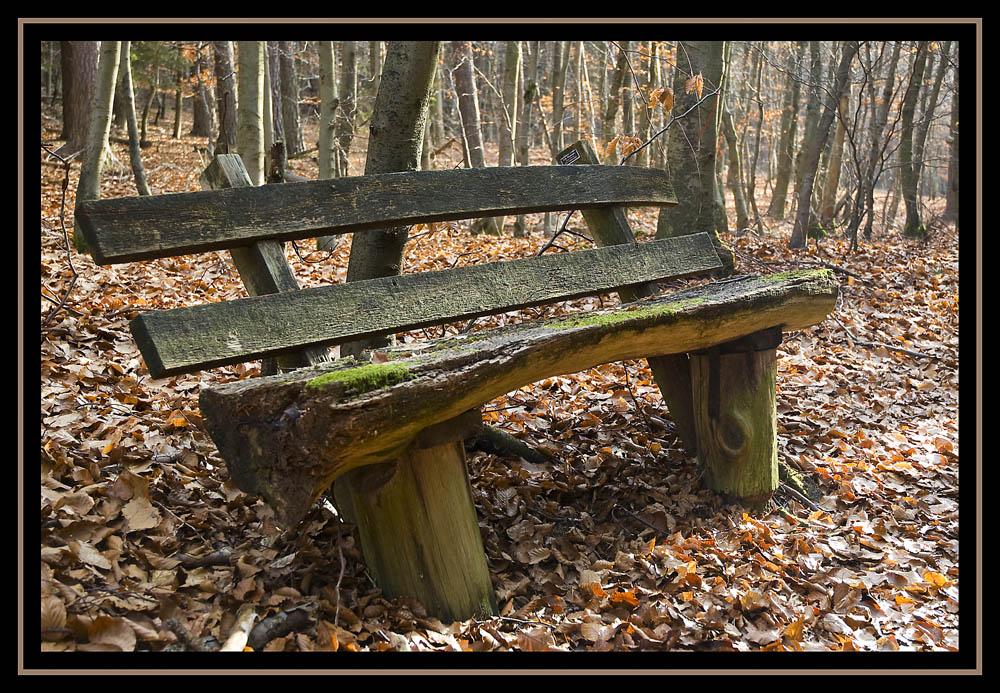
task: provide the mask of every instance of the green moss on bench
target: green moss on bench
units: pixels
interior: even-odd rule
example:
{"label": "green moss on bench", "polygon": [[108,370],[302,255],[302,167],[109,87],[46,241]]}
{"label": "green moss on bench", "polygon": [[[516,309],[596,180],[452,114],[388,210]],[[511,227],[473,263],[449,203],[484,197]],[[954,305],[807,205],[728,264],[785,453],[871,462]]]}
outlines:
{"label": "green moss on bench", "polygon": [[333,384],[339,384],[355,393],[363,393],[390,386],[415,377],[405,365],[395,363],[382,363],[378,364],[367,364],[356,367],[326,373],[307,382],[305,387],[309,389],[317,389]]}
{"label": "green moss on bench", "polygon": [[703,303],[708,299],[698,297],[670,302],[659,302],[655,304],[638,308],[634,310],[614,312],[602,312],[580,316],[573,316],[565,320],[548,324],[547,327],[554,329],[563,329],[594,325],[611,325],[638,318],[660,316],[677,312],[689,306]]}
{"label": "green moss on bench", "polygon": [[772,282],[800,278],[827,276],[833,280],[833,274],[832,270],[826,269],[806,269],[804,270],[792,270],[764,276],[760,280]]}

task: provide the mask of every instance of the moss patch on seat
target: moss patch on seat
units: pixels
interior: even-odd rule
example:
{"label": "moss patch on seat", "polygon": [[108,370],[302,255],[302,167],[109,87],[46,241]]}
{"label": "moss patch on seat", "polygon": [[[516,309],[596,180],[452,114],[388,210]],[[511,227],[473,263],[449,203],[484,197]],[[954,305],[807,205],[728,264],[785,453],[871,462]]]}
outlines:
{"label": "moss patch on seat", "polygon": [[401,382],[415,378],[407,367],[398,363],[381,363],[377,364],[367,364],[352,368],[344,369],[326,373],[307,382],[305,387],[309,389],[316,389],[338,384],[346,390],[356,393],[362,393],[394,385]]}

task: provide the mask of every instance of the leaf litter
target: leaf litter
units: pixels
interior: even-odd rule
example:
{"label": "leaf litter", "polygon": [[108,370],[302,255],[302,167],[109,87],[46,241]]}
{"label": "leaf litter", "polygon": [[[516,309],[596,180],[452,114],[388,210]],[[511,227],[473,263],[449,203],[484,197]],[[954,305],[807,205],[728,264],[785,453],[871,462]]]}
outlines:
{"label": "leaf litter", "polygon": [[[737,272],[758,272],[763,261],[776,271],[803,261],[838,264],[861,280],[841,274],[842,297],[832,318],[813,328],[786,335],[778,353],[778,441],[780,462],[802,476],[808,496],[782,486],[765,512],[751,512],[700,488],[697,464],[685,456],[644,361],[623,362],[543,380],[500,397],[483,408],[485,420],[549,455],[544,464],[468,450],[473,493],[500,611],[499,617],[443,624],[410,599],[384,599],[365,570],[356,531],[320,505],[292,532],[278,529],[267,506],[236,489],[203,426],[196,402],[200,388],[260,374],[258,363],[151,381],[126,325],[137,311],[224,300],[245,294],[224,252],[99,268],[84,256],[72,258],[80,275],[65,306],[41,335],[41,649],[45,651],[142,651],[220,648],[253,610],[257,625],[236,642],[265,651],[957,651],[959,644],[958,238],[954,230],[940,226],[926,243],[903,242],[897,228],[852,254],[841,239],[825,239],[798,255],[786,249],[787,222],[776,222],[768,234],[723,237],[737,252]],[[412,228],[405,272],[532,256],[548,241],[537,232],[530,238],[473,236],[459,223]],[[59,222],[61,172],[42,162],[41,319],[70,279]],[[145,154],[155,194],[195,190],[202,163],[191,149],[153,127],[154,147]],[[349,242],[327,254],[289,245],[289,259],[303,287],[345,281]],[[602,296],[477,320],[474,329],[615,303],[616,296]],[[112,171],[104,180],[102,197],[135,195],[127,171]],[[655,227],[655,211],[629,210],[642,239]],[[437,328],[399,336],[410,342],[443,333]],[[301,175],[314,175],[309,161],[293,160]],[[72,169],[69,210],[79,168]],[[579,217],[569,227],[587,234]],[[588,246],[576,235],[566,244]],[[57,126],[48,118],[42,136]],[[442,328],[456,334],[465,324]]]}

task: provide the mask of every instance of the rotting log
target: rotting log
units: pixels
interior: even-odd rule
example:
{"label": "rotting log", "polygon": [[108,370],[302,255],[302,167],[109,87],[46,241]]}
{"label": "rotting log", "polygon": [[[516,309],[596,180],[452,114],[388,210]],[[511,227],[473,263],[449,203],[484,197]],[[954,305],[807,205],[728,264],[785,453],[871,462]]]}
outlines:
{"label": "rotting log", "polygon": [[774,327],[795,331],[821,322],[835,305],[839,286],[830,271],[814,270],[717,282],[603,311],[592,311],[390,349],[386,363],[364,364],[348,360],[250,381],[237,381],[201,391],[200,402],[206,425],[237,485],[246,492],[258,494],[275,509],[280,524],[295,525],[337,476],[361,466],[390,461],[403,454],[422,430],[457,416],[505,393],[542,378],[581,371],[604,363],[705,349]]}

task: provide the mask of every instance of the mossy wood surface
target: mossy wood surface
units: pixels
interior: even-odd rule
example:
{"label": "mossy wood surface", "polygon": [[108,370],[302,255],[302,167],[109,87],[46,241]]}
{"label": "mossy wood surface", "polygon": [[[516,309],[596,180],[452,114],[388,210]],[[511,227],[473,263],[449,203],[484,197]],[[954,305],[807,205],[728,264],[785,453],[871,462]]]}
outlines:
{"label": "mossy wood surface", "polygon": [[617,205],[628,206],[669,206],[677,204],[666,172],[657,169],[603,166],[528,166],[402,172],[146,197],[114,198],[83,203],[77,212],[78,225],[93,252],[94,262],[102,265],[224,249],[269,239],[287,241],[429,222]]}
{"label": "mossy wood surface", "polygon": [[706,234],[485,264],[433,272],[415,273],[272,294],[250,298],[142,313],[131,322],[132,332],[152,376],[156,378],[298,351],[305,347],[319,347],[362,338],[393,333],[612,291],[626,286],[664,279],[689,276],[718,268],[720,262]]}
{"label": "mossy wood surface", "polygon": [[[821,322],[835,305],[839,287],[830,270],[790,273],[779,279],[764,277],[710,284],[605,311],[594,311],[525,324],[388,350],[389,361],[383,364],[384,384],[370,371],[363,387],[347,378],[329,379],[327,373],[359,367],[358,362],[339,362],[260,379],[230,383],[201,391],[200,402],[208,429],[239,488],[262,496],[276,511],[283,524],[295,524],[336,477],[356,467],[392,460],[404,452],[421,430],[475,408],[501,394],[546,377],[580,371],[604,363],[708,348],[775,326],[794,331]],[[397,378],[404,368],[407,378]]]}
{"label": "mossy wood surface", "polygon": [[496,605],[466,468],[463,443],[459,441],[427,448],[412,447],[393,461],[357,469],[348,474],[350,491],[366,565],[386,598],[405,596],[419,600],[431,614],[447,622],[496,615]]}

